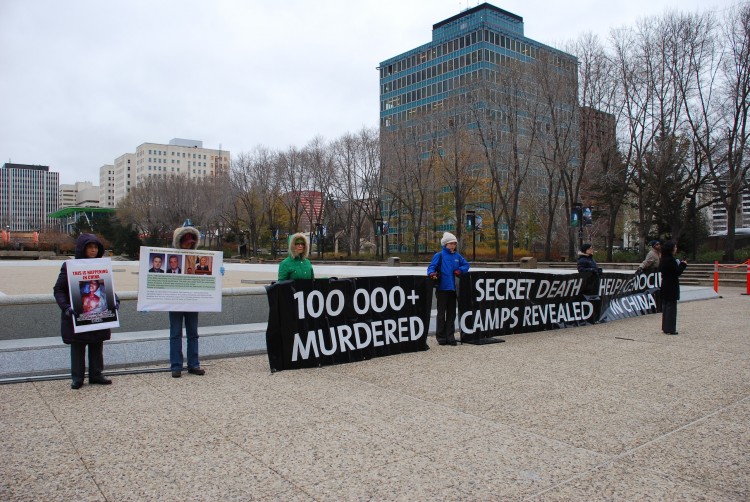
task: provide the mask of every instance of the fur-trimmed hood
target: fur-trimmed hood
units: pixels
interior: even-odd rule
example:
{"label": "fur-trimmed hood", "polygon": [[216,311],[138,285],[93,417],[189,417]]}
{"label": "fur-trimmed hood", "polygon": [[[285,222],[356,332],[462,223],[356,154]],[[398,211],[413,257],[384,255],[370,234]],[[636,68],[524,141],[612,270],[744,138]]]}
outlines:
{"label": "fur-trimmed hood", "polygon": [[180,249],[180,241],[183,236],[187,234],[193,234],[196,239],[192,249],[197,249],[200,238],[200,233],[195,227],[189,226],[181,226],[174,230],[172,247]]}
{"label": "fur-trimmed hood", "polygon": [[294,244],[295,240],[301,238],[305,240],[305,249],[303,255],[300,257],[303,259],[309,257],[310,251],[310,243],[309,238],[306,233],[300,232],[291,235],[288,241],[288,249],[289,255],[293,258],[300,258],[296,253],[295,255]]}

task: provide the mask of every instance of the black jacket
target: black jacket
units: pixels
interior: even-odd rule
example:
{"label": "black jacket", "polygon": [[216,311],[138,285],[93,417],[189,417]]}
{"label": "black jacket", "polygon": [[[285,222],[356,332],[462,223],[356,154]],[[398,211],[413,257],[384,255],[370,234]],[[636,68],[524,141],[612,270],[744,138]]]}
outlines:
{"label": "black jacket", "polygon": [[661,273],[661,296],[662,300],[671,301],[676,301],[680,299],[680,294],[679,277],[687,267],[687,263],[677,260],[673,255],[662,252],[659,269]]}
{"label": "black jacket", "polygon": [[[111,330],[105,329],[80,333],[74,333],[72,318],[66,313],[67,309],[71,307],[71,303],[68,285],[67,270],[67,264],[63,263],[57,280],[53,288],[53,293],[56,301],[61,310],[61,335],[64,343],[68,344],[73,343],[86,343],[103,341],[111,339]],[[84,251],[87,244],[92,243],[97,243],[99,250],[96,258],[102,257],[104,253],[104,247],[100,240],[94,235],[90,234],[81,234],[77,240],[75,252],[75,258],[78,259],[84,258]]]}

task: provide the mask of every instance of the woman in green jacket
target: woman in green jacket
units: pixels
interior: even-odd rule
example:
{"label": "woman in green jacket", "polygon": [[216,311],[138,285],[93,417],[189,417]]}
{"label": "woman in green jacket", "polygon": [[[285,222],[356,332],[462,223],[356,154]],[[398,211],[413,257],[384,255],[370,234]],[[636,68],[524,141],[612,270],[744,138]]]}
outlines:
{"label": "woman in green jacket", "polygon": [[294,233],[289,240],[289,255],[279,264],[278,280],[299,279],[314,279],[314,275],[312,265],[308,258],[310,246],[308,236],[304,233]]}

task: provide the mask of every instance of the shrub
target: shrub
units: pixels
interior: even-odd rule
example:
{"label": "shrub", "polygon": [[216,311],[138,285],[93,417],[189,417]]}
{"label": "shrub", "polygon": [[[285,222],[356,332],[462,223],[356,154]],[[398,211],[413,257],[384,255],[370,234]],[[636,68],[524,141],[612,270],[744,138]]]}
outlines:
{"label": "shrub", "polygon": [[622,250],[613,252],[612,261],[616,263],[637,263],[641,261],[637,252],[631,251],[626,251]]}
{"label": "shrub", "polygon": [[720,250],[716,251],[710,250],[703,250],[698,253],[696,257],[696,261],[703,263],[713,263],[716,261],[722,262],[724,257],[724,251]]}

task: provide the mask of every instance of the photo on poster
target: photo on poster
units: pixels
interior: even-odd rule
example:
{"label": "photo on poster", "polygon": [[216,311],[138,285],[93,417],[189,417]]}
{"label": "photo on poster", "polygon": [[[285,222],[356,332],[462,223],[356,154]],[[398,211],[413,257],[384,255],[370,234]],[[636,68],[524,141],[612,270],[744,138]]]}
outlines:
{"label": "photo on poster", "polygon": [[179,254],[169,254],[167,258],[167,268],[166,273],[177,274],[183,274],[182,268],[183,256]]}
{"label": "photo on poster", "polygon": [[148,271],[150,273],[164,273],[164,268],[165,253],[150,253],[149,258],[150,267]]}

